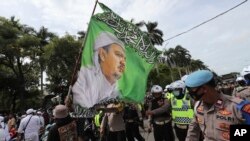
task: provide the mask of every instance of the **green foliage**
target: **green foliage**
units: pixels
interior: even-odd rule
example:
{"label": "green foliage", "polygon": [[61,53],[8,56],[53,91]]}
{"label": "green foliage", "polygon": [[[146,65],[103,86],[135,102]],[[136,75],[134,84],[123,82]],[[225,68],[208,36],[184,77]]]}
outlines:
{"label": "green foliage", "polygon": [[46,59],[48,62],[46,72],[48,76],[48,81],[50,81],[50,83],[48,86],[48,88],[51,93],[58,94],[66,94],[68,90],[73,72],[77,57],[78,57],[79,51],[81,47],[81,41],[77,40],[72,36],[71,35],[67,35],[61,38],[56,38],[51,41],[45,48]]}
{"label": "green foliage", "polygon": [[157,64],[159,65],[155,65],[154,70],[153,68],[148,77],[148,85],[147,87],[149,91],[153,84],[154,85],[159,85],[163,87],[163,89],[166,85],[171,83],[172,81],[173,83],[171,76],[172,75],[174,79],[174,80],[178,80],[179,79],[177,69],[173,69],[168,66],[164,64]]}
{"label": "green foliage", "polygon": [[[37,58],[37,54],[38,50],[37,46],[39,46],[39,39],[34,36],[34,32],[33,28],[21,24],[13,17],[9,20],[4,18],[0,18],[0,47],[1,56],[0,61],[0,68],[1,76],[0,74],[1,86],[1,91],[2,97],[7,97],[5,99],[10,105],[12,111],[19,110],[23,109],[27,104],[25,101],[33,97],[31,89],[35,89],[37,92],[38,80],[38,65],[35,60]],[[19,101],[16,99],[20,99]]]}

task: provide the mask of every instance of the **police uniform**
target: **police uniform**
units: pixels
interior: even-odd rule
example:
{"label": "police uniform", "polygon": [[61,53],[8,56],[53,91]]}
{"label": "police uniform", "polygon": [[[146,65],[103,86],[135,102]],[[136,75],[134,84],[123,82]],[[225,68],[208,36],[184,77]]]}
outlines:
{"label": "police uniform", "polygon": [[[220,140],[225,141],[229,140],[230,135],[229,132],[230,125],[237,124],[250,124],[250,103],[244,100],[219,93],[216,103],[212,104],[207,104],[200,100],[195,103],[194,110],[195,115],[194,118],[190,124],[189,127],[187,136],[186,141],[194,141],[199,140],[200,131],[202,131],[204,138],[204,140],[209,141],[215,141]],[[189,87],[196,87],[201,86],[209,82],[213,78],[213,74],[209,71],[198,71],[190,74],[185,83]]]}
{"label": "police uniform", "polygon": [[171,108],[170,101],[162,96],[158,98],[153,98],[149,104],[149,111],[150,109],[153,114],[151,118],[150,116],[150,124],[152,124],[154,129],[154,135],[155,141],[162,141],[166,140],[169,141],[173,141],[174,139],[173,130],[171,122],[172,118],[171,117]]}
{"label": "police uniform", "polygon": [[129,141],[135,141],[134,137],[135,138],[139,141],[145,141],[145,140],[141,135],[139,131],[139,124],[143,123],[142,118],[141,111],[140,113],[139,107],[134,104],[129,104],[125,106],[124,111],[124,116],[123,116],[125,123],[126,136],[128,140]]}
{"label": "police uniform", "polygon": [[191,97],[185,92],[187,92],[185,83],[181,80],[174,81],[176,82],[171,83],[172,91],[171,95],[168,98],[171,102],[172,109],[171,107],[173,121],[174,123],[174,127],[176,135],[179,141],[185,141],[185,139],[187,135],[188,126],[191,122],[193,118],[194,113],[193,110],[193,102],[191,102]]}
{"label": "police uniform", "polygon": [[172,116],[175,127],[174,126],[177,138],[178,136],[179,141],[184,141],[186,137],[188,128],[188,126],[191,122],[193,118],[194,114],[193,109],[191,105],[191,99],[186,93],[182,99],[178,99],[173,96],[171,96],[171,100],[170,98],[172,109]]}
{"label": "police uniform", "polygon": [[235,96],[243,99],[246,100],[250,101],[250,86],[246,86],[244,87],[238,87],[240,88],[236,89]]}

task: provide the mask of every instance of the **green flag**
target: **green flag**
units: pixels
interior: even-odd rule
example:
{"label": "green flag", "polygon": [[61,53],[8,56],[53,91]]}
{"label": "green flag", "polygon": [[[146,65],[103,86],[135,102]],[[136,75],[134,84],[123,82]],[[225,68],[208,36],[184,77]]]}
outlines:
{"label": "green flag", "polygon": [[84,108],[88,108],[92,107],[96,104],[110,99],[117,98],[127,101],[138,102],[142,102],[146,92],[146,88],[147,78],[150,71],[159,54],[159,51],[153,47],[146,32],[141,31],[138,27],[129,22],[126,21],[103,4],[99,3],[104,12],[93,15],[89,24],[87,36],[82,55],[81,68],[77,80],[72,89],[74,98],[74,103],[79,105]]}

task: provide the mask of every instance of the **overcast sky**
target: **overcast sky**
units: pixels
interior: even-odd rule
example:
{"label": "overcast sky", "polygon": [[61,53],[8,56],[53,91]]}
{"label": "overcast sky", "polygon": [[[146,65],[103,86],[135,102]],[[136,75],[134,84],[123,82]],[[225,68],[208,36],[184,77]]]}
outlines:
{"label": "overcast sky", "polygon": [[[157,48],[161,50],[165,47],[166,49],[180,45],[189,50],[194,60],[195,59],[200,59],[211,69],[220,75],[232,72],[240,72],[242,68],[250,64],[250,2],[248,1],[242,5],[210,22],[203,25],[198,28],[169,41],[165,42],[163,46]],[[158,21],[158,28],[162,30],[164,34],[164,39],[167,39],[173,36],[189,29],[235,6],[245,0],[160,0],[99,0],[125,19],[129,20],[133,18],[137,22],[142,20],[147,21]],[[94,6],[95,0],[0,0],[0,16],[8,18],[15,16],[22,24],[26,24],[33,27],[38,30],[42,26],[44,26],[61,37],[67,32],[73,35],[77,35],[77,31],[87,30],[86,29]],[[98,6],[95,14],[101,11]]]}

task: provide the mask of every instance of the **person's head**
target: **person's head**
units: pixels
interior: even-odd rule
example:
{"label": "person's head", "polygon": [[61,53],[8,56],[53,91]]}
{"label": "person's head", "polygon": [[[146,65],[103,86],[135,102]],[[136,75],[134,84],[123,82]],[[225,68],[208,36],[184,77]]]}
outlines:
{"label": "person's head", "polygon": [[100,65],[102,72],[108,81],[112,84],[116,82],[121,76],[125,70],[126,58],[125,50],[124,48],[124,44],[116,37],[112,34],[108,32],[103,32],[99,34],[95,41],[95,52],[99,53],[98,54],[98,61]]}
{"label": "person's head", "polygon": [[211,71],[205,70],[200,70],[190,74],[187,78],[185,82],[186,86],[191,97],[196,101],[201,99],[203,102],[212,104],[213,102],[214,104],[214,99],[216,98],[218,93],[217,92],[215,86],[216,88],[216,84],[213,73]]}
{"label": "person's head", "polygon": [[250,66],[243,68],[242,73],[241,71],[241,76],[243,76],[246,82],[246,85],[250,85]]}
{"label": "person's head", "polygon": [[170,84],[168,85],[166,85],[164,90],[165,94],[167,92],[171,93],[172,92],[172,88]]}
{"label": "person's head", "polygon": [[158,98],[162,97],[162,94],[163,90],[161,86],[157,85],[153,85],[152,89],[151,87],[151,92],[154,98]]}
{"label": "person's head", "polygon": [[10,119],[14,117],[13,113],[10,113],[8,117]]}
{"label": "person's head", "polygon": [[36,113],[38,116],[42,116],[42,112],[41,111],[37,111]]}
{"label": "person's head", "polygon": [[68,108],[64,105],[58,105],[53,109],[53,113],[54,119],[58,120],[56,119],[61,119],[66,118],[69,114]]}
{"label": "person's head", "polygon": [[245,81],[244,77],[240,76],[239,75],[236,79],[237,84],[241,86],[245,86],[246,85],[246,81]]}
{"label": "person's head", "polygon": [[171,82],[171,86],[173,90],[172,92],[173,94],[176,98],[181,98],[179,99],[183,98],[184,94],[185,96],[186,87],[185,83],[181,80],[178,80],[176,81],[172,83]]}
{"label": "person's head", "polygon": [[28,115],[33,115],[35,111],[33,111],[35,110],[31,108],[27,110],[26,113]]}

